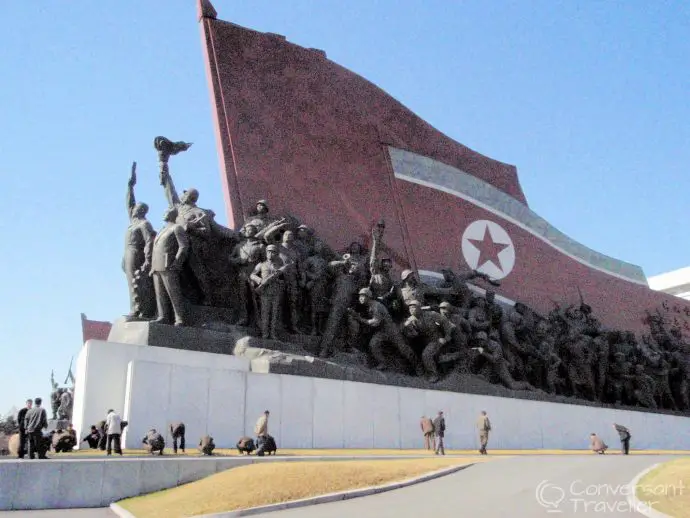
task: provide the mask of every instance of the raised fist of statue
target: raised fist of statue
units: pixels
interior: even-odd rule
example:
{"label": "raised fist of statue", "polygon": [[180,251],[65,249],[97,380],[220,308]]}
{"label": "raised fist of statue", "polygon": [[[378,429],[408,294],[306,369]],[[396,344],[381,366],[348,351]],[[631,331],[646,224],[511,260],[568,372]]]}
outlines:
{"label": "raised fist of statue", "polygon": [[129,187],[134,187],[136,184],[137,179],[136,174],[136,162],[133,162],[132,167],[131,174],[130,178],[128,182]]}

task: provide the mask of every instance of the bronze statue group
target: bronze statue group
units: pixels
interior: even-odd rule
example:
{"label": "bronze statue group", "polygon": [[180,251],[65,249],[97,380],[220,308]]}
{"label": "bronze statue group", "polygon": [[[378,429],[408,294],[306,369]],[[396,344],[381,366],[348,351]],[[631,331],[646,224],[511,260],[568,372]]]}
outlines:
{"label": "bronze statue group", "polygon": [[123,267],[128,281],[131,305],[127,320],[146,320],[176,326],[208,326],[213,323],[198,317],[220,309],[232,316],[232,323],[266,339],[265,348],[280,350],[283,342],[299,343],[313,354],[338,360],[338,356],[356,351],[370,368],[426,377],[433,384],[451,373],[476,377],[515,390],[530,390],[612,404],[687,411],[690,407],[687,379],[690,372],[690,354],[681,327],[658,312],[647,317],[649,333],[643,336],[603,327],[585,302],[565,307],[557,305],[545,316],[518,302],[511,306],[495,300],[496,281],[477,271],[458,273],[444,269],[440,285],[425,284],[414,271],[407,269],[395,280],[392,259],[383,256],[385,223],[372,224],[370,243],[354,242],[339,253],[318,238],[314,230],[291,216],[272,218],[267,200],[259,200],[239,230],[230,229],[216,222],[214,211],[198,207],[199,191],[191,188],[178,195],[169,172],[169,157],[189,148],[190,144],[157,137],[154,144],[159,156],[160,179],[169,207],[164,213],[164,227],[157,233],[147,218],[148,206],[135,200],[136,169],[134,164],[127,192],[127,211],[130,221],[126,239]]}

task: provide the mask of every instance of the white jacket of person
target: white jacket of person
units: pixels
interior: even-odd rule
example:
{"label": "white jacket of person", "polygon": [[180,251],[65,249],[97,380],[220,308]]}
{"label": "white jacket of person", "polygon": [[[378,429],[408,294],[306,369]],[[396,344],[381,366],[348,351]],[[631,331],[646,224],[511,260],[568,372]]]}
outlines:
{"label": "white jacket of person", "polygon": [[118,414],[114,412],[110,412],[106,419],[106,435],[118,434],[122,434],[122,418]]}

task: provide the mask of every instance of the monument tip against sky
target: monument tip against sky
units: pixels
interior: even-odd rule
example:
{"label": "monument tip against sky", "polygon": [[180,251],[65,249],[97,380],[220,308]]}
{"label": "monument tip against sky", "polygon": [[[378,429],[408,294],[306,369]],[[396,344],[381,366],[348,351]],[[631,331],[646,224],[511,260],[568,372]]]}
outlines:
{"label": "monument tip against sky", "polygon": [[440,269],[478,270],[500,281],[499,299],[508,303],[518,300],[546,315],[556,301],[565,305],[579,302],[580,294],[606,326],[641,332],[646,311],[659,307],[663,302],[678,304],[674,298],[650,289],[641,267],[596,252],[563,234],[530,209],[515,167],[484,156],[442,134],[374,84],[328,59],[325,51],[298,46],[279,34],[257,32],[220,19],[209,0],[202,0],[198,9],[221,164],[223,185],[230,227],[238,228],[260,198],[268,200],[272,214],[291,214],[314,225],[316,232],[335,248],[344,249],[354,238],[368,243],[373,223],[385,219],[387,252],[398,269],[415,268],[426,281],[441,277]]}

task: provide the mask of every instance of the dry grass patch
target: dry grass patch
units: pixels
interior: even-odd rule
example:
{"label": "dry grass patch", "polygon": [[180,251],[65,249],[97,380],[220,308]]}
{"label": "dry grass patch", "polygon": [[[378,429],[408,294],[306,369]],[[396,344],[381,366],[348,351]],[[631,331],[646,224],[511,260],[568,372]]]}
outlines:
{"label": "dry grass patch", "polygon": [[487,460],[485,456],[481,459],[459,458],[409,459],[397,460],[339,461],[261,463],[234,468],[185,485],[144,496],[127,499],[117,503],[139,518],[169,518],[186,517],[242,509],[306,498],[336,492],[384,484],[410,478],[452,466]]}
{"label": "dry grass patch", "polygon": [[663,464],[651,471],[640,480],[636,489],[636,495],[639,500],[651,506],[656,510],[676,518],[690,518],[690,458],[681,458]]}

